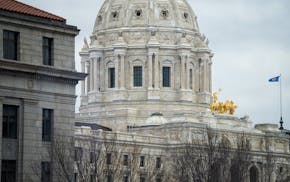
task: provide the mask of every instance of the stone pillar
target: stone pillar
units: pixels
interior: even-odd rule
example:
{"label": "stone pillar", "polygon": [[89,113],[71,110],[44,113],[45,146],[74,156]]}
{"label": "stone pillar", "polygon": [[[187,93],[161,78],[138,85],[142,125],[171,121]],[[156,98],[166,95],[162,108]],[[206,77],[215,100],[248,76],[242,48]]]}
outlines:
{"label": "stone pillar", "polygon": [[91,57],[90,62],[89,66],[90,64],[90,69],[89,73],[90,77],[90,90],[88,91],[93,91],[94,89],[94,59],[92,58]]}
{"label": "stone pillar", "polygon": [[117,53],[115,56],[115,62],[114,60],[115,68],[115,89],[119,89],[119,61]]}
{"label": "stone pillar", "polygon": [[93,82],[94,80],[94,85],[93,83],[94,87],[93,90],[96,91],[98,91],[99,84],[98,81],[99,83],[98,70],[98,58],[96,59],[95,57],[93,60],[93,74],[92,76],[94,77]]}
{"label": "stone pillar", "polygon": [[[82,80],[81,83],[81,96],[84,96],[85,94],[85,82],[86,84],[85,80]],[[85,73],[85,61],[82,60],[81,63],[81,72],[84,73]]]}
{"label": "stone pillar", "polygon": [[208,77],[209,83],[209,92],[212,93],[212,62],[211,60],[208,64],[208,76],[209,78]]}
{"label": "stone pillar", "polygon": [[190,66],[189,59],[187,56],[186,63],[186,80],[185,78],[186,83],[185,88],[189,90],[191,86],[190,85],[190,79],[191,81],[190,74],[190,68],[189,64]]}
{"label": "stone pillar", "polygon": [[155,70],[154,76],[155,80],[154,81],[154,87],[155,89],[159,89],[159,71],[160,73],[159,63],[158,54],[155,54],[154,67],[154,72]]}
{"label": "stone pillar", "polygon": [[152,53],[149,53],[148,56],[148,89],[152,89],[153,81],[153,77],[152,76],[153,72],[152,65],[152,60],[153,62],[152,55],[153,57]]}
{"label": "stone pillar", "polygon": [[120,87],[121,89],[125,89],[125,54],[121,54],[120,57],[120,80],[121,78],[120,83]]}
{"label": "stone pillar", "polygon": [[204,60],[203,63],[203,92],[207,92],[208,91],[208,87],[207,89],[208,86],[207,81],[207,60]]}
{"label": "stone pillar", "polygon": [[87,60],[85,63],[85,69],[86,67],[85,72],[85,73],[89,74],[88,75],[85,80],[86,84],[85,83],[86,87],[86,92],[85,90],[86,94],[89,92],[90,88],[90,76],[89,72],[90,64]]}
{"label": "stone pillar", "polygon": [[184,90],[185,88],[185,58],[187,58],[183,55],[181,55],[181,67],[180,65],[181,70],[180,73],[181,71],[180,83],[181,85],[181,89]]}

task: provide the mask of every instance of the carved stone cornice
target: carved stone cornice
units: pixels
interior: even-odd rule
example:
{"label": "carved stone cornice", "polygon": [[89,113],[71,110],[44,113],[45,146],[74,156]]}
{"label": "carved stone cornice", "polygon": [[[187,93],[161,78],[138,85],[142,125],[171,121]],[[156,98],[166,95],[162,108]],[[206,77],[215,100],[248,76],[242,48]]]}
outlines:
{"label": "carved stone cornice", "polygon": [[24,63],[17,61],[11,61],[0,59],[0,74],[3,75],[10,75],[29,78],[29,79],[42,80],[58,82],[66,83],[71,84],[77,84],[79,80],[84,80],[87,75],[88,74],[78,72],[71,70],[61,69],[53,67],[39,65],[35,65]]}

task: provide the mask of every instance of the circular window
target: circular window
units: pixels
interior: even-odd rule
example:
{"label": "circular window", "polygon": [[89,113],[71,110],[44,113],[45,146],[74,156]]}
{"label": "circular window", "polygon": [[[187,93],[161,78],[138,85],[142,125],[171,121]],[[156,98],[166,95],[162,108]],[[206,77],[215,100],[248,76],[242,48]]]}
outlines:
{"label": "circular window", "polygon": [[135,12],[135,14],[138,18],[139,17],[142,15],[142,10],[141,9],[137,9]]}
{"label": "circular window", "polygon": [[115,19],[116,18],[118,18],[118,12],[117,11],[113,11],[112,13],[112,17]]}
{"label": "circular window", "polygon": [[189,14],[185,12],[183,15],[183,18],[187,20],[189,16]]}
{"label": "circular window", "polygon": [[161,15],[163,18],[167,18],[169,14],[168,10],[167,9],[163,9],[162,11],[161,9]]}
{"label": "circular window", "polygon": [[100,14],[98,17],[98,24],[101,24],[102,22],[102,16]]}

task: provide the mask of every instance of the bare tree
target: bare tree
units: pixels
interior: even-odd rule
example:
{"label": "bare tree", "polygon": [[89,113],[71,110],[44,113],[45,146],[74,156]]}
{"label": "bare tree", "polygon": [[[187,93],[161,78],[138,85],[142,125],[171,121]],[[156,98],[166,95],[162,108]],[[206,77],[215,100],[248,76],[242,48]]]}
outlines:
{"label": "bare tree", "polygon": [[203,132],[203,136],[198,140],[193,140],[192,142],[184,144],[183,146],[177,149],[173,157],[174,159],[174,165],[173,163],[174,171],[176,172],[174,177],[176,181],[186,182],[190,181],[199,182],[217,182],[221,181],[226,178],[227,174],[222,173],[223,169],[229,161],[229,144],[226,138],[222,136],[212,129],[207,127]]}
{"label": "bare tree", "polygon": [[241,182],[245,180],[247,176],[248,168],[250,166],[252,159],[252,157],[250,153],[251,145],[250,147],[250,142],[247,136],[243,133],[237,136],[237,148],[232,150],[231,161],[231,166],[230,170],[231,182]]}

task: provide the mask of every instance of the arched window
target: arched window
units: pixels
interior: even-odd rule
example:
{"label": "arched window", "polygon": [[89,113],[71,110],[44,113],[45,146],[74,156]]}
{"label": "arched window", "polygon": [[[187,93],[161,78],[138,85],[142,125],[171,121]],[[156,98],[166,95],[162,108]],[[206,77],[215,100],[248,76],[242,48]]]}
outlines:
{"label": "arched window", "polygon": [[210,168],[211,171],[210,172],[211,175],[209,181],[212,182],[222,182],[221,175],[221,167],[219,166],[222,166],[218,163],[214,163]]}
{"label": "arched window", "polygon": [[256,166],[252,166],[250,169],[250,182],[258,182],[258,178],[259,174],[258,170]]}
{"label": "arched window", "polygon": [[235,182],[243,180],[241,178],[239,166],[236,164],[235,164],[231,166],[230,171],[231,176],[230,181],[231,182]]}

